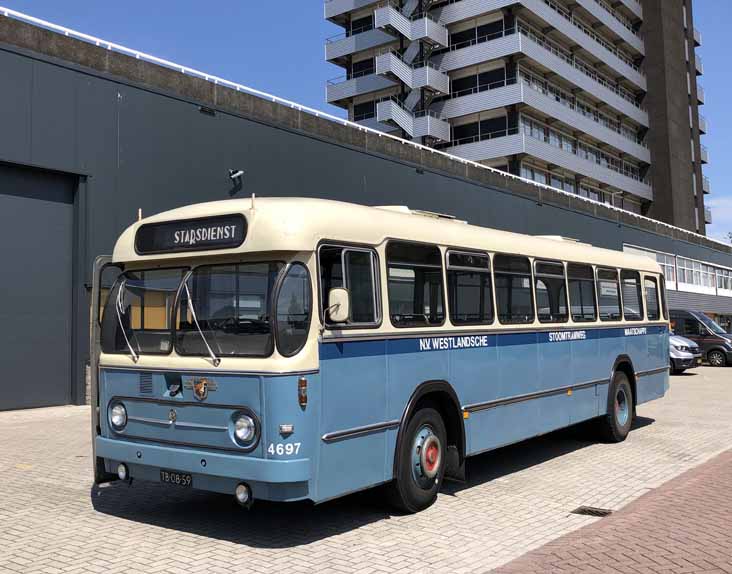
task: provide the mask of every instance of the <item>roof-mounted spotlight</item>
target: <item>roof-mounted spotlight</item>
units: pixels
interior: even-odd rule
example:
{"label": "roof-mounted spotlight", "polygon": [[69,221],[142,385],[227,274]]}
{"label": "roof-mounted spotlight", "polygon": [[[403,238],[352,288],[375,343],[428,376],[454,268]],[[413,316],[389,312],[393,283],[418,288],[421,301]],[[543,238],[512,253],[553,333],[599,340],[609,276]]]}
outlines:
{"label": "roof-mounted spotlight", "polygon": [[238,169],[229,169],[228,171],[230,179],[235,182],[241,181],[241,179],[244,174],[244,170]]}

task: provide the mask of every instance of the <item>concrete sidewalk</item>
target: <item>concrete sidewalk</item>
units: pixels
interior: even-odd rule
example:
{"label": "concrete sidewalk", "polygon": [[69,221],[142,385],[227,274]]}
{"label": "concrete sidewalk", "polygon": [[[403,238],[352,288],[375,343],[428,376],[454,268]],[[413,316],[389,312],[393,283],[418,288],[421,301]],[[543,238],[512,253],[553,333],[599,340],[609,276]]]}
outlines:
{"label": "concrete sidewalk", "polygon": [[619,512],[556,540],[496,570],[496,574],[591,573],[683,574],[732,573],[732,449],[699,467],[690,471],[643,496]]}

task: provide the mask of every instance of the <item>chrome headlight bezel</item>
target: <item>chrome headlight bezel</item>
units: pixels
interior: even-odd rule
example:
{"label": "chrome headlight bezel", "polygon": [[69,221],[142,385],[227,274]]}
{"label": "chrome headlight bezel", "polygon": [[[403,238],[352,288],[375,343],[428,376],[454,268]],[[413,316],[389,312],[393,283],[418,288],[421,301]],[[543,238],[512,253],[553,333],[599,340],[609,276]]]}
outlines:
{"label": "chrome headlight bezel", "polygon": [[248,409],[243,409],[232,413],[230,421],[230,436],[234,443],[239,447],[248,452],[254,449],[258,444],[261,432],[261,426],[258,418],[253,412]]}
{"label": "chrome headlight bezel", "polygon": [[117,432],[123,431],[127,427],[128,419],[127,410],[125,406],[122,402],[115,402],[110,404],[109,409],[109,417],[108,415],[109,422],[113,430]]}

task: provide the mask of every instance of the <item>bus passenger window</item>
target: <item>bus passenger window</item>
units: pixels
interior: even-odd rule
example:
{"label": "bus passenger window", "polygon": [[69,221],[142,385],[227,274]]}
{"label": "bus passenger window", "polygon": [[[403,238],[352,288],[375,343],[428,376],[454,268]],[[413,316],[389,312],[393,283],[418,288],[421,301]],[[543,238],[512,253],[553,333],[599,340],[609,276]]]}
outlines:
{"label": "bus passenger window", "polygon": [[539,321],[543,323],[562,323],[568,321],[567,301],[565,277],[563,264],[554,262],[537,262],[535,264],[535,282],[537,313]]}
{"label": "bus passenger window", "polygon": [[568,280],[569,284],[569,294],[572,319],[575,322],[593,322],[597,319],[597,315],[595,301],[595,293],[594,274],[592,266],[586,265],[574,264],[570,263],[567,267]]}
{"label": "bus passenger window", "polygon": [[660,320],[660,304],[657,283],[655,278],[646,277],[644,281],[648,319],[649,320]]}
{"label": "bus passenger window", "polygon": [[442,269],[440,252],[438,247],[398,242],[390,242],[386,248],[389,304],[390,319],[395,327],[417,327],[441,325],[444,321],[445,315],[443,300]]}
{"label": "bus passenger window", "polygon": [[495,255],[494,260],[494,270],[498,316],[500,323],[505,324],[525,324],[534,322],[534,311],[531,287],[531,265],[529,259],[525,257],[502,255]]}
{"label": "bus passenger window", "polygon": [[639,321],[643,319],[643,310],[641,289],[640,274],[634,271],[621,270],[623,310],[625,319],[631,321]]}
{"label": "bus passenger window", "polygon": [[618,275],[616,269],[597,269],[597,285],[599,308],[599,313],[601,321],[617,321],[622,319],[619,290]]}
{"label": "bus passenger window", "polygon": [[[350,318],[344,325],[351,326],[367,326],[379,324],[380,318],[378,306],[377,270],[375,254],[371,249],[326,245],[319,249],[319,257],[321,296],[321,302],[326,324],[330,321],[327,313],[328,301],[328,294],[332,288],[341,287],[348,289],[350,297]],[[345,264],[345,274],[342,270]],[[338,327],[342,328],[343,324]]]}
{"label": "bus passenger window", "polygon": [[479,254],[450,251],[447,258],[448,266],[447,276],[450,317],[454,325],[468,325],[489,324],[493,323],[493,311],[490,258],[485,254]]}

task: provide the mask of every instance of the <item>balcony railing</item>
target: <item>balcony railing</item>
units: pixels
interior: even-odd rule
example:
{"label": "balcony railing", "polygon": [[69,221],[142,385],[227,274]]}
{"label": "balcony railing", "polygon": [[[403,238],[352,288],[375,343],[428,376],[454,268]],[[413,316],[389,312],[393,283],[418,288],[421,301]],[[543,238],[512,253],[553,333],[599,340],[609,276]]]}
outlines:
{"label": "balcony railing", "polygon": [[593,40],[601,45],[607,50],[617,57],[634,70],[642,75],[645,75],[633,59],[617,48],[611,43],[598,34],[589,26],[575,16],[563,6],[557,3],[553,0],[542,0],[545,4],[570,23],[576,27]]}
{"label": "balcony railing", "polygon": [[517,27],[520,33],[527,37],[587,76],[611,91],[637,108],[642,110],[644,109],[636,100],[634,94],[616,84],[610,79],[602,74],[598,73],[593,66],[576,57],[571,53],[548,39],[523,21],[517,21]]}
{"label": "balcony railing", "polygon": [[695,64],[695,70],[697,75],[702,75],[703,73],[703,62],[702,58],[698,54],[694,54]]}
{"label": "balcony railing", "polygon": [[709,178],[707,176],[703,176],[702,181],[702,189],[705,194],[710,194],[711,192],[711,186]]}
{"label": "balcony railing", "polygon": [[702,164],[709,163],[709,155],[708,150],[706,146],[702,144],[700,144],[700,159]]}
{"label": "balcony railing", "polygon": [[701,114],[699,114],[698,117],[699,130],[701,134],[706,134],[708,129],[708,124],[706,118]]}
{"label": "balcony railing", "polygon": [[473,143],[502,137],[506,137],[510,135],[515,135],[519,134],[519,128],[514,127],[512,128],[507,128],[490,132],[486,132],[463,138],[454,139],[449,142],[442,143],[435,146],[435,149],[444,149],[451,147]]}
{"label": "balcony railing", "polygon": [[580,104],[575,96],[565,91],[557,85],[538,76],[528,71],[522,67],[518,68],[518,76],[526,86],[546,96],[550,97],[558,103],[606,128],[611,130],[633,143],[647,148],[646,142],[641,138],[636,135],[631,135],[630,130],[623,130],[622,125],[603,113],[586,104]]}
{"label": "balcony railing", "polygon": [[699,104],[704,104],[705,102],[705,92],[702,86],[698,84],[697,85],[697,100]]}
{"label": "balcony railing", "polygon": [[603,0],[594,0],[596,4],[600,6],[607,12],[616,20],[635,35],[641,37],[640,33],[634,28],[632,21],[631,21]]}

